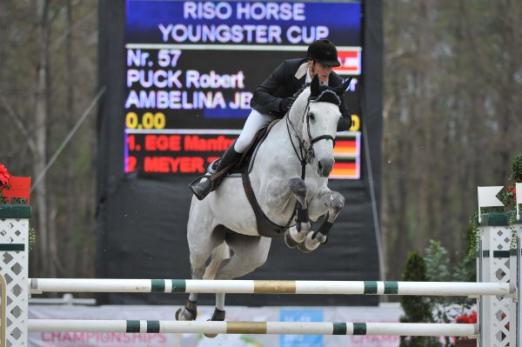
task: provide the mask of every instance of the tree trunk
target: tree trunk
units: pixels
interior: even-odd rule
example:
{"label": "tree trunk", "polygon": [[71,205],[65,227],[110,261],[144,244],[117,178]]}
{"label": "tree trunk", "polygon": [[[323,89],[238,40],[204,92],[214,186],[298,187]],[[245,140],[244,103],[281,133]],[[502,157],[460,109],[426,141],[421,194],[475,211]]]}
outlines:
{"label": "tree trunk", "polygon": [[[64,236],[64,241],[70,246],[63,252],[64,258],[70,260],[65,264],[67,272],[74,273],[77,256],[72,238],[73,238],[73,232],[77,227],[77,212],[79,205],[77,200],[78,196],[76,190],[75,149],[72,142],[67,151],[67,158],[66,177],[67,187],[65,200],[67,198],[66,215],[67,215],[66,226],[63,232]],[[66,81],[66,115],[67,129],[73,129],[75,121],[74,90],[73,75],[74,71],[72,54],[73,30],[72,5],[72,0],[67,0],[66,5],[66,26],[65,30],[66,34],[65,49],[66,71],[65,73]]]}
{"label": "tree trunk", "polygon": [[[49,47],[48,4],[48,0],[39,0],[37,3],[38,32],[37,36],[40,44],[39,51],[36,74],[35,107],[34,116],[36,149],[33,164],[33,177],[37,177],[44,171],[47,161],[47,129],[48,107],[48,51]],[[35,187],[35,198],[38,227],[37,231],[40,242],[40,260],[42,275],[52,276],[50,270],[52,267],[52,260],[49,251],[49,239],[46,179],[44,175],[42,180]]]}

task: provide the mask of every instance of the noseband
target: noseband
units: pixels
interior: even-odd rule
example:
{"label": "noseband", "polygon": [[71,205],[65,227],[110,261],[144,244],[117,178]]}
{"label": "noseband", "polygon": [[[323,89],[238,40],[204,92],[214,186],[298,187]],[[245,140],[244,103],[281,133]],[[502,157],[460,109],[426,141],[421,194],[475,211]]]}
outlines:
{"label": "noseband", "polygon": [[[308,98],[304,113],[302,117],[303,121],[306,121],[308,141],[301,137],[294,127],[290,120],[289,113],[287,113],[286,118],[287,131],[294,151],[301,164],[301,178],[305,179],[305,169],[307,164],[311,163],[315,155],[313,145],[319,141],[324,140],[331,140],[335,147],[335,137],[327,134],[321,135],[313,138],[310,129],[310,115],[309,110],[311,101],[318,102],[323,98],[339,106],[342,103],[340,98],[334,91],[327,89],[323,91],[316,97],[312,99],[311,97]],[[291,129],[297,138],[299,151],[296,145],[295,146],[291,133]]]}

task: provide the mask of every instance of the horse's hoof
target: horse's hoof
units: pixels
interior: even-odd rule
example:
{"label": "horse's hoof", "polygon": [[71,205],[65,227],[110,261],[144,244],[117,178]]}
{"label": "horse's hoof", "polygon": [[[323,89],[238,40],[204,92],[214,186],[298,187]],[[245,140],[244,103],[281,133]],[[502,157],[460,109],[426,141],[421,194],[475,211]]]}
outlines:
{"label": "horse's hoof", "polygon": [[178,309],[176,312],[175,316],[176,320],[183,321],[191,321],[196,319],[197,317],[197,303],[192,301],[188,300],[185,305],[184,307]]}
{"label": "horse's hoof", "polygon": [[310,229],[310,224],[308,223],[301,223],[301,228],[299,231],[296,226],[293,226],[288,229],[288,233],[295,243],[299,244],[303,242],[305,239],[307,233]]}
{"label": "horse's hoof", "polygon": [[328,237],[325,235],[321,233],[317,233],[319,234],[316,237],[316,238],[321,244],[325,244],[327,241]]}
{"label": "horse's hoof", "polygon": [[298,245],[298,249],[304,253],[308,253],[313,251],[317,249],[320,245],[321,244],[320,239],[319,241],[317,237],[315,238],[313,237],[315,232],[311,231],[306,235],[304,242]]}
{"label": "horse's hoof", "polygon": [[196,315],[186,309],[187,308],[182,307],[184,308],[179,308],[176,312],[175,316],[176,320],[181,321],[192,321],[196,319]]}
{"label": "horse's hoof", "polygon": [[298,250],[304,253],[309,253],[313,251],[308,249],[307,249],[304,244],[303,242],[303,244],[299,244],[297,247]]}
{"label": "horse's hoof", "polygon": [[299,244],[295,242],[292,238],[289,233],[289,231],[286,231],[284,234],[284,242],[287,247],[292,249],[297,247]]}
{"label": "horse's hoof", "polygon": [[[216,307],[212,316],[208,321],[224,321],[225,319],[225,311],[217,308]],[[219,334],[203,334],[208,338],[214,338]]]}

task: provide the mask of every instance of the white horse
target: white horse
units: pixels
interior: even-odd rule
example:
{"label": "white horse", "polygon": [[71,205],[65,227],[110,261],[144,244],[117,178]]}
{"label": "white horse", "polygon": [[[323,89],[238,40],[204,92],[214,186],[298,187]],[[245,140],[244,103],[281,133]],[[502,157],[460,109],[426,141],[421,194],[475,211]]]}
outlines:
{"label": "white horse", "polygon": [[[346,83],[335,89],[320,86],[316,77],[310,86],[303,89],[297,97],[288,114],[271,128],[267,136],[257,149],[250,167],[249,175],[258,210],[252,207],[252,198],[247,196],[241,178],[230,176],[225,178],[220,186],[203,200],[192,197],[187,228],[192,272],[192,279],[234,279],[252,272],[266,262],[272,240],[267,230],[260,230],[263,214],[273,223],[279,226],[279,231],[285,230],[285,241],[289,247],[297,247],[303,251],[312,251],[326,241],[328,231],[344,205],[344,199],[340,193],[331,191],[327,186],[328,178],[334,163],[333,149],[337,127],[341,114],[339,107]],[[176,320],[195,320],[197,313],[197,294],[191,293],[184,307],[176,311]],[[216,294],[216,307],[211,320],[224,320],[224,294]],[[325,221],[317,231],[311,230],[310,220],[314,221],[325,215]]]}

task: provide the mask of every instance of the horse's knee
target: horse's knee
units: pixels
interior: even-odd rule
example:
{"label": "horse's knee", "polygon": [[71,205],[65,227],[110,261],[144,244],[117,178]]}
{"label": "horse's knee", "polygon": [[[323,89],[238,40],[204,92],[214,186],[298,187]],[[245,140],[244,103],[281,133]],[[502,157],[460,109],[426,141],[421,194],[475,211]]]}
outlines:
{"label": "horse's knee", "polygon": [[330,206],[332,210],[336,213],[340,212],[344,207],[345,205],[345,199],[343,195],[338,192],[332,192],[330,203]]}

